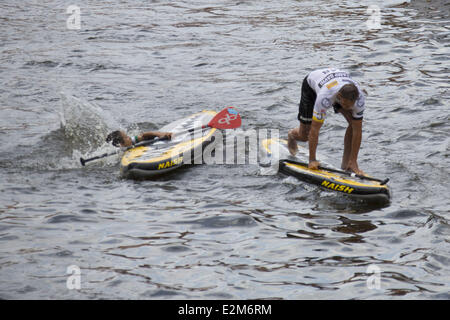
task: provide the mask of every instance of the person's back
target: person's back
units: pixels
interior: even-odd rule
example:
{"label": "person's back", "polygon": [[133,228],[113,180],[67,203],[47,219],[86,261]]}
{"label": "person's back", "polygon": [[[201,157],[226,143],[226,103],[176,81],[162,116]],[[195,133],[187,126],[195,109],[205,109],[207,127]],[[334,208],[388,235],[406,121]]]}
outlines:
{"label": "person's back", "polygon": [[307,81],[310,86],[315,92],[317,96],[314,106],[314,114],[320,115],[323,121],[327,111],[332,106],[339,109],[339,107],[334,98],[339,91],[346,85],[354,85],[357,89],[357,97],[354,93],[352,96],[350,91],[346,97],[350,100],[357,100],[354,107],[352,110],[352,117],[355,119],[361,119],[364,111],[365,97],[357,82],[350,78],[349,74],[345,71],[334,68],[329,68],[327,69],[322,69],[316,70],[310,73],[307,78]]}

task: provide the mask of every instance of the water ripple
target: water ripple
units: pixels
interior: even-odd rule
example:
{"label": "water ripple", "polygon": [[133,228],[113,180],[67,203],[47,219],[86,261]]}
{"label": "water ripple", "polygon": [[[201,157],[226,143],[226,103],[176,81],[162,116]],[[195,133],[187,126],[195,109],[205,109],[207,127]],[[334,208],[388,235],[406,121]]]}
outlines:
{"label": "water ripple", "polygon": [[[82,30],[66,30],[64,2],[56,2],[50,7],[37,3],[31,5],[7,1],[2,6],[0,58],[0,87],[0,147],[0,298],[11,299],[362,299],[449,299],[449,220],[448,121],[448,14],[440,7],[431,10],[426,2],[330,1],[311,5],[311,1],[252,2],[215,0],[207,2],[174,1],[145,4],[130,0],[117,3],[99,1],[82,3]],[[326,192],[291,177],[261,174],[257,165],[193,165],[152,181],[130,181],[119,178],[118,155],[82,168],[78,157],[113,151],[103,140],[110,130],[121,129],[133,134],[146,130],[155,130],[174,120],[205,109],[217,110],[234,104],[243,116],[243,128],[225,140],[249,129],[279,129],[281,138],[297,123],[296,117],[302,79],[310,70],[325,66],[346,67],[368,94],[362,145],[359,156],[360,166],[373,176],[389,177],[394,196],[389,204],[363,202]],[[330,114],[321,132],[319,151],[328,155],[332,163],[339,166],[346,125],[341,116]],[[81,290],[66,290],[67,266],[77,265],[83,274]],[[379,4],[382,14],[381,29],[367,30],[367,5]],[[380,268],[380,289],[369,289],[370,266]]]}

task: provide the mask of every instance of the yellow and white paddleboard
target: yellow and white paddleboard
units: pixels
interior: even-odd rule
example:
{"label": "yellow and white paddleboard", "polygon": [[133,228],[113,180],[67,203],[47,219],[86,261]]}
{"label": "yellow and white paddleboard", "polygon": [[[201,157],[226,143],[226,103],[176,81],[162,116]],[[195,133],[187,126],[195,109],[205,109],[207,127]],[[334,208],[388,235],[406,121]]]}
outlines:
{"label": "yellow and white paddleboard", "polygon": [[[362,179],[320,169],[316,170],[309,169],[307,160],[308,150],[299,144],[299,151],[296,157],[287,156],[287,140],[279,139],[266,139],[261,141],[261,148],[268,158],[276,156],[279,157],[279,171],[287,175],[293,176],[301,180],[318,186],[324,189],[340,193],[359,198],[370,200],[390,200],[390,191],[387,185],[384,185],[379,182]],[[334,169],[331,165],[327,164],[327,167]]]}
{"label": "yellow and white paddleboard", "polygon": [[121,173],[123,177],[141,179],[154,177],[168,172],[187,164],[197,163],[202,156],[203,150],[207,145],[216,143],[216,135],[217,129],[213,128],[198,129],[193,132],[187,132],[188,129],[199,128],[203,125],[207,125],[209,122],[217,113],[214,111],[205,110],[174,122],[163,127],[158,131],[165,132],[172,132],[173,136],[172,140],[167,140],[159,141],[148,146],[140,146],[126,151],[123,156],[121,162]]}

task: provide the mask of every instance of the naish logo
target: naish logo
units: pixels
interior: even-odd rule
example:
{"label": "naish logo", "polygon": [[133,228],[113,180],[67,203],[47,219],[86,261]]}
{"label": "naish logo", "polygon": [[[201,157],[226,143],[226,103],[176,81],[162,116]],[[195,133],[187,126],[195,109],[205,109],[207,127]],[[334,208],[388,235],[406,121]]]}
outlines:
{"label": "naish logo", "polygon": [[164,162],[159,164],[158,169],[158,170],[163,169],[169,168],[175,165],[176,165],[180,164],[183,160],[183,157],[179,157],[181,158],[173,159],[174,160]]}
{"label": "naish logo", "polygon": [[354,190],[354,188],[351,188],[347,186],[333,183],[330,182],[325,180],[325,181],[322,182],[321,186],[323,186],[329,189],[346,193],[352,193]]}

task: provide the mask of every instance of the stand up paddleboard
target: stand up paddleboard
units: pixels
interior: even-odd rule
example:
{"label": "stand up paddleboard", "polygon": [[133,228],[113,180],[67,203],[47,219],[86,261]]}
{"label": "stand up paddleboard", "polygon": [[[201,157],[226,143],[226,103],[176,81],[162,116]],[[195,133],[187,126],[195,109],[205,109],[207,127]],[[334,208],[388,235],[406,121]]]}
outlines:
{"label": "stand up paddleboard", "polygon": [[[173,136],[172,140],[163,140],[147,146],[141,146],[130,149],[125,152],[121,160],[120,169],[122,177],[140,179],[151,178],[179,168],[184,165],[197,163],[203,154],[203,149],[208,145],[217,143],[216,138],[217,129],[208,127],[201,129],[201,127],[206,125],[218,113],[207,110],[176,121],[165,126],[158,130],[162,132],[172,132]],[[187,131],[194,128],[200,128],[192,132]]]}
{"label": "stand up paddleboard", "polygon": [[[299,151],[295,157],[290,156],[287,147],[287,141],[282,139],[266,139],[261,142],[261,150],[268,158],[279,157],[279,171],[287,175],[292,176],[308,183],[316,185],[324,189],[357,198],[369,200],[384,201],[389,201],[391,194],[387,184],[388,178],[384,181],[368,181],[371,177],[367,176],[365,180],[355,177],[350,177],[341,173],[335,173],[340,170],[326,163],[327,168],[314,170],[308,168],[308,150],[299,144]],[[271,159],[272,163],[275,160]]]}

